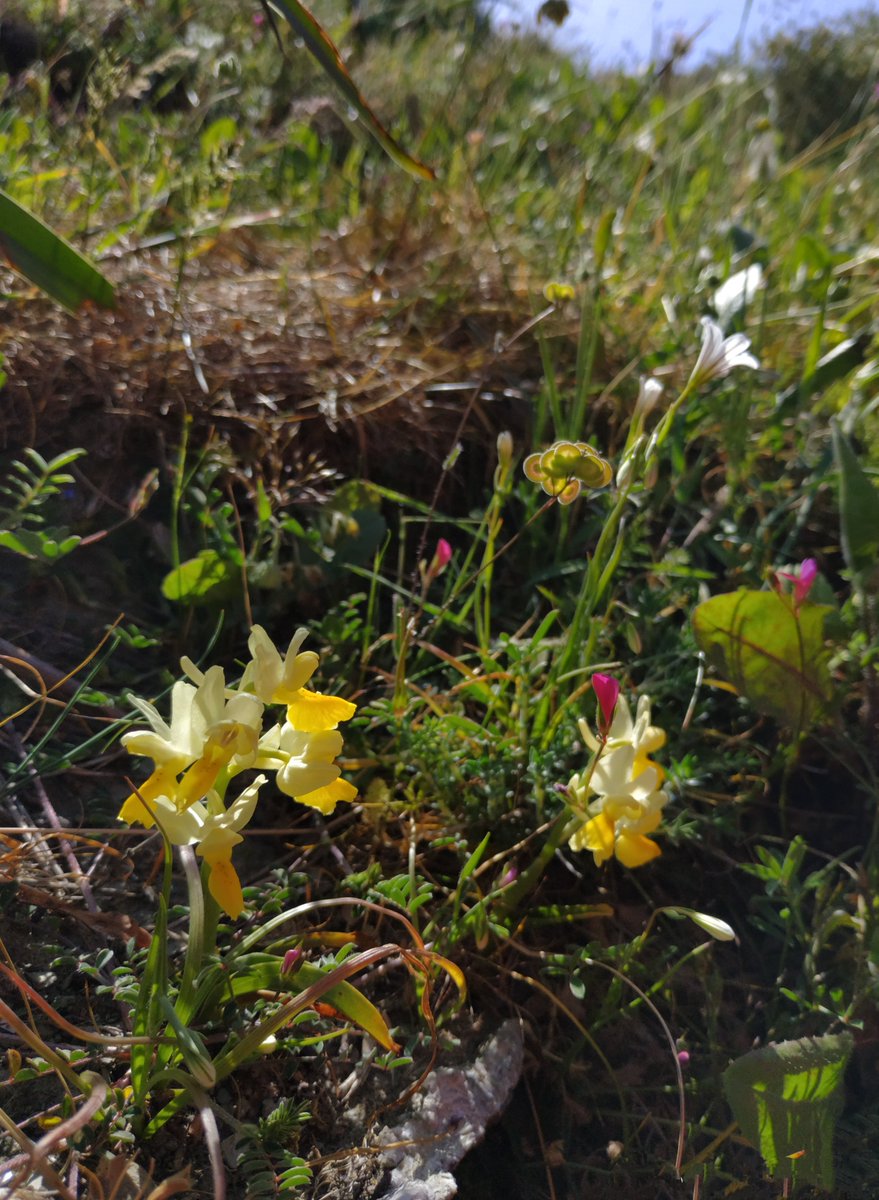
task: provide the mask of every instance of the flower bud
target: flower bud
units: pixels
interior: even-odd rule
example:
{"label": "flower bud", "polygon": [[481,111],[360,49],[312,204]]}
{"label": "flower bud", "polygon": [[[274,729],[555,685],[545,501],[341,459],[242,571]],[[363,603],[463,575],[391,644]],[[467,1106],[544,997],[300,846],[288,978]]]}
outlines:
{"label": "flower bud", "polygon": [[289,975],[297,968],[303,953],[300,947],[296,947],[286,952],[282,963],[281,972],[282,975]]}
{"label": "flower bud", "polygon": [[620,692],[619,682],[613,677],[596,672],[591,679],[592,687],[598,701],[601,712],[599,723],[600,732],[606,735],[610,728]]}
{"label": "flower bud", "polygon": [[637,398],[633,415],[633,420],[639,417],[643,420],[653,411],[663,391],[663,386],[656,378],[649,377],[640,381],[639,393]]}

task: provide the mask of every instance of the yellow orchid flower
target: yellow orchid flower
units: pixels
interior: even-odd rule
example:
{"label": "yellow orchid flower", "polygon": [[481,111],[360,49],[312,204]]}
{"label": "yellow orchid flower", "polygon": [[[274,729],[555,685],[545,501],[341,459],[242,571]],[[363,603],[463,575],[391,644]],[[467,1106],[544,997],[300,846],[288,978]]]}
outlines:
{"label": "yellow orchid flower", "polygon": [[339,800],[351,801],[357,793],[353,786],[340,778],[341,770],[334,760],[341,751],[343,744],[342,736],[336,729],[322,730],[311,733],[296,729],[286,721],[282,726],[276,726],[261,738],[257,762],[259,766],[275,769],[277,786],[285,794],[326,814],[331,813]]}
{"label": "yellow orchid flower", "polygon": [[266,777],[260,774],[226,810],[217,792],[210,792],[205,800],[196,801],[181,813],[172,799],[162,796],[157,798],[155,804],[156,819],[173,845],[195,845],[197,854],[211,867],[208,882],[209,891],[217,903],[230,918],[235,919],[243,912],[244,904],[240,880],[231,861],[232,849],[244,840],[240,831],[251,820],[257,802],[259,789],[266,781]]}
{"label": "yellow orchid flower", "polygon": [[[632,745],[635,751],[634,769],[637,774],[648,767],[654,768],[658,773],[660,783],[664,777],[664,770],[648,757],[666,744],[666,732],[651,723],[651,702],[649,696],[641,696],[638,701],[634,722],[629,707],[625,699],[620,695],[617,700],[612,721],[608,730],[606,748],[607,752],[624,745]],[[601,744],[592,732],[585,719],[579,718],[578,727],[586,745],[593,753],[597,753]]]}
{"label": "yellow orchid flower", "polygon": [[659,828],[663,809],[669,797],[661,788],[664,770],[649,758],[649,754],[660,748],[666,741],[665,732],[651,723],[650,700],[645,696],[640,698],[634,722],[625,699],[618,698],[606,740],[603,744],[593,735],[585,721],[578,722],[585,742],[599,757],[591,773],[574,774],[567,789],[572,808],[587,818],[569,839],[572,850],[590,850],[597,866],[613,856],[629,868],[643,865],[661,854],[660,846],[647,836]]}
{"label": "yellow orchid flower", "polygon": [[296,631],[283,658],[266,632],[260,625],[253,625],[247,645],[253,658],[245,671],[241,685],[242,691],[251,688],[264,703],[292,703],[319,665],[319,656],[313,651],[300,652],[300,648],[307,635],[307,629],[301,628]]}
{"label": "yellow orchid flower", "polygon": [[172,798],[180,811],[205,796],[215,783],[220,772],[232,764],[239,771],[253,764],[256,756],[262,724],[263,704],[255,695],[226,690],[223,668],[215,665],[202,675],[197,687],[182,681],[175,684],[172,690],[170,727],[152,704],[132,697],[132,702],[146,718],[152,729],[131,731],[122,736],[122,743],[133,755],[153,757],[155,768],[149,777],[123,804],[118,817],[129,822],[136,821],[150,825],[149,806],[160,796]]}
{"label": "yellow orchid flower", "polygon": [[325,695],[305,687],[320,661],[316,652],[299,650],[308,632],[301,628],[295,633],[283,658],[263,628],[257,625],[252,627],[248,646],[253,657],[245,672],[241,685],[242,691],[251,688],[264,703],[283,703],[287,705],[287,721],[301,732],[312,733],[333,729],[341,722],[350,719],[356,710],[355,704],[338,697]]}

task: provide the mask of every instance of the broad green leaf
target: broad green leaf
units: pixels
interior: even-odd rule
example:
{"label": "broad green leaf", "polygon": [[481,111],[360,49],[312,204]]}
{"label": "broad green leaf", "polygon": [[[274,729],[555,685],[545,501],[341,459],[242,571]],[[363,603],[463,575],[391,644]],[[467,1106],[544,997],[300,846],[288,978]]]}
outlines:
{"label": "broad green leaf", "polygon": [[833,698],[824,630],[825,617],[832,611],[829,607],[804,603],[797,614],[790,598],[771,591],[742,590],[714,597],[699,605],[692,616],[696,640],[714,670],[747,698],[758,711],[779,721],[798,736],[828,714]]}
{"label": "broad green leaf", "polygon": [[214,603],[229,599],[234,592],[239,575],[232,563],[222,557],[215,551],[208,549],[200,552],[198,556],[183,563],[177,568],[168,573],[162,583],[162,594],[171,601],[194,604]]}
{"label": "broad green leaf", "polygon": [[779,1179],[793,1179],[797,1185],[812,1185],[832,1192],[834,1185],[832,1145],[836,1121],[843,1105],[842,1078],[854,1044],[850,1034],[846,1033],[779,1043],[747,1054],[732,1063],[723,1075],[724,1092],[745,1137],[760,1151],[772,1176]]}
{"label": "broad green leaf", "polygon": [[336,47],[323,28],[307,8],[297,0],[268,0],[272,8],[285,18],[325,72],[336,85],[347,103],[368,131],[396,164],[421,179],[431,180],[435,178],[434,171],[407,153],[394,139],[377,118],[349,74]]}
{"label": "broad green leaf", "polygon": [[0,191],[0,253],[13,268],[66,308],[75,310],[88,301],[108,309],[115,306],[114,286],[95,267],[66,241],[22,207],[5,192]]}
{"label": "broad green leaf", "polygon": [[879,493],[863,469],[849,441],[838,422],[834,420],[832,426],[834,455],[839,475],[839,500],[842,549],[847,565],[851,571],[857,574],[870,572],[876,567],[879,556]]}
{"label": "broad green leaf", "polygon": [[[320,1000],[331,1005],[349,1020],[360,1027],[385,1049],[398,1050],[399,1048],[391,1036],[387,1024],[376,1007],[356,988],[350,983],[344,981],[327,989]],[[325,972],[312,964],[301,964],[287,985],[290,990],[297,988],[303,990],[319,982]]]}
{"label": "broad green leaf", "polygon": [[[276,955],[251,954],[235,966],[234,974],[209,979],[199,993],[197,1007],[199,1011],[213,1012],[213,1007],[231,995],[237,998],[251,995],[257,991],[298,992],[319,983],[328,972],[313,964],[303,962],[292,975],[282,977],[280,969],[281,961]],[[345,1017],[361,1028],[387,1050],[397,1049],[386,1023],[377,1009],[359,990],[345,980],[327,988],[320,1000],[331,1005]]]}

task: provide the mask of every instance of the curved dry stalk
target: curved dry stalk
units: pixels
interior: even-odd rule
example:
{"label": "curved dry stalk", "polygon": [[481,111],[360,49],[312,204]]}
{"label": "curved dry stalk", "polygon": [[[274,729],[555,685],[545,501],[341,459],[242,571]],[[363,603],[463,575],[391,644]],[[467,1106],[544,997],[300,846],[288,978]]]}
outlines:
{"label": "curved dry stalk", "polygon": [[[33,1002],[59,1028],[78,1040],[108,1048],[110,1047],[155,1044],[156,1038],[128,1035],[112,1036],[97,1034],[73,1024],[65,1019],[16,972],[0,962],[0,972],[8,978],[19,990],[26,999]],[[30,1037],[39,1037],[26,1025],[0,1000],[0,1010],[3,1014],[3,1019],[14,1025],[15,1029],[24,1040],[31,1044],[21,1031],[22,1027]],[[42,1048],[38,1052],[45,1058],[45,1043],[39,1038]]]}
{"label": "curved dry stalk", "polygon": [[24,1149],[24,1153],[0,1165],[0,1174],[13,1169],[18,1173],[7,1194],[14,1197],[16,1188],[31,1174],[35,1172],[65,1200],[76,1200],[60,1177],[46,1160],[49,1154],[76,1133],[85,1127],[104,1103],[109,1089],[105,1080],[94,1075],[90,1093],[77,1111],[68,1118],[58,1123],[36,1143],[32,1142],[26,1136],[4,1112],[0,1109],[0,1121],[15,1140]]}
{"label": "curved dry stalk", "polygon": [[39,677],[41,688],[41,694],[16,711],[0,719],[0,728],[27,712],[36,704],[41,704],[41,712],[45,707],[51,694],[61,688],[94,659],[109,639],[125,615],[120,613],[97,644],[77,666],[59,678],[47,688],[44,680],[38,669],[23,659],[14,658],[9,655],[0,655],[8,660],[17,662],[34,672]]}
{"label": "curved dry stalk", "polygon": [[685,1087],[681,1065],[674,1037],[667,1023],[658,1008],[644,991],[623,973],[608,964],[589,958],[580,960],[586,965],[600,967],[628,986],[639,996],[654,1015],[662,1028],[670,1047],[675,1068],[679,1102],[679,1129],[675,1167],[677,1177],[682,1179],[682,1169],[686,1140],[686,1110]]}

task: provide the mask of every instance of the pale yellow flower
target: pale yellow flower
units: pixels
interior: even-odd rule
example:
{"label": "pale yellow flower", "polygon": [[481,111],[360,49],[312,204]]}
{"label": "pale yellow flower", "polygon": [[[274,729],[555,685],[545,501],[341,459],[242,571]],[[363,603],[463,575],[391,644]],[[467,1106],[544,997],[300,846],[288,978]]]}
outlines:
{"label": "pale yellow flower", "polygon": [[213,786],[221,770],[231,766],[236,770],[244,769],[254,763],[262,726],[263,705],[256,696],[226,690],[223,668],[215,665],[202,675],[197,687],[181,681],[172,688],[172,713],[170,727],[151,704],[132,697],[132,702],[146,718],[152,729],[130,731],[120,739],[131,754],[153,758],[156,767],[146,781],[128,797],[119,814],[122,820],[152,824],[148,806],[159,796],[169,797],[181,811],[206,795]]}
{"label": "pale yellow flower", "polygon": [[[652,724],[650,697],[644,696],[639,697],[634,722],[627,701],[620,695],[617,701],[612,722],[608,733],[605,755],[616,748],[628,745],[634,747],[634,767],[636,774],[650,766],[657,771],[660,783],[664,777],[663,769],[649,759],[649,755],[662,748],[666,741],[666,733],[660,728]],[[586,745],[594,753],[598,752],[600,744],[584,718],[579,718],[578,727]]]}
{"label": "pale yellow flower", "polygon": [[210,868],[208,888],[218,905],[234,920],[245,908],[240,880],[231,860],[233,848],[244,840],[240,831],[252,819],[261,786],[266,782],[266,777],[260,774],[227,809],[216,792],[210,792],[205,800],[196,801],[181,813],[172,799],[164,796],[157,797],[154,803],[156,818],[164,833],[173,845],[195,845],[197,854],[203,858]]}
{"label": "pale yellow flower", "polygon": [[305,688],[320,661],[316,652],[299,650],[308,632],[304,629],[297,630],[283,658],[263,628],[257,625],[252,628],[248,646],[253,657],[245,672],[240,687],[243,692],[251,688],[264,703],[282,703],[288,705],[287,720],[297,729],[303,732],[317,732],[330,729],[353,716],[357,706],[339,697],[327,696]]}
{"label": "pale yellow flower", "polygon": [[647,836],[659,827],[663,810],[668,798],[661,786],[664,776],[663,769],[648,756],[665,744],[665,732],[651,723],[650,699],[643,695],[639,701],[634,722],[624,698],[618,698],[606,742],[600,742],[581,718],[579,728],[586,744],[599,757],[591,773],[575,774],[568,783],[570,806],[587,818],[570,838],[571,849],[592,851],[597,866],[614,856],[627,867],[639,867],[662,853],[659,846]]}
{"label": "pale yellow flower", "polygon": [[296,729],[288,722],[274,727],[261,739],[257,761],[259,766],[276,770],[276,782],[280,791],[301,803],[318,809],[325,814],[331,813],[339,800],[352,801],[357,793],[356,788],[340,778],[341,770],[335,761],[343,746],[342,735],[335,729],[308,732]]}

